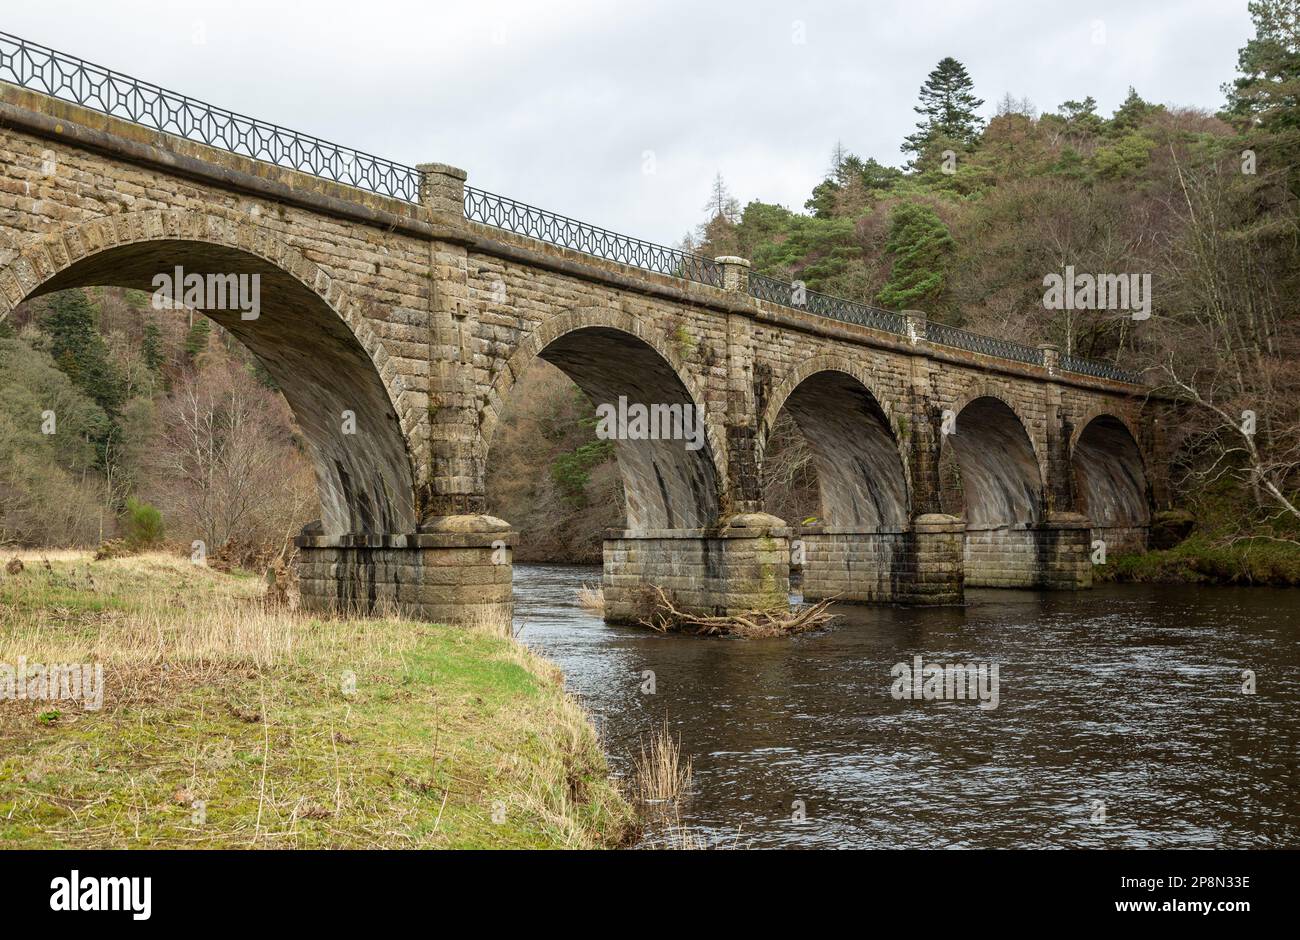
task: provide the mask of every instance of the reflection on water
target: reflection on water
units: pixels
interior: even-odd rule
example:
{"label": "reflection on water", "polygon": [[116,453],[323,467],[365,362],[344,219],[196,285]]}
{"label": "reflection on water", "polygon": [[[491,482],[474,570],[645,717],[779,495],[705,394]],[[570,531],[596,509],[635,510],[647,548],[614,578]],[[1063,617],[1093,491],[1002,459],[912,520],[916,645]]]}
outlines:
{"label": "reflection on water", "polygon": [[[556,662],[602,729],[615,771],[626,774],[640,734],[665,718],[695,765],[694,787],[681,820],[709,843],[755,847],[1293,847],[1300,843],[1300,707],[1300,592],[1271,589],[1111,586],[1077,594],[970,590],[966,608],[843,607],[833,628],[791,639],[747,641],[659,635],[640,628],[610,626],[577,606],[574,590],[584,582],[599,582],[599,568],[515,566],[516,626],[523,640]],[[890,697],[891,667],[917,655],[929,662],[999,663],[1000,699],[996,710],[981,710],[974,701],[900,701]],[[1256,672],[1257,695],[1242,695],[1242,670]],[[655,695],[642,693],[645,671],[654,672]],[[807,819],[794,820],[798,800]]]}

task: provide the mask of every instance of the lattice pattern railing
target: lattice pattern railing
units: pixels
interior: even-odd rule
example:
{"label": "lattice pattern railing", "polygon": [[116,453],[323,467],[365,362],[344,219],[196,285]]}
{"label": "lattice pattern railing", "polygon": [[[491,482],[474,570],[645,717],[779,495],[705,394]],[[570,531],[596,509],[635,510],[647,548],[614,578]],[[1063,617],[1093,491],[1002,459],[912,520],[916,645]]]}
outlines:
{"label": "lattice pattern railing", "polygon": [[[154,129],[269,163],[413,203],[420,202],[422,173],[417,169],[219,108],[5,33],[0,33],[0,81],[8,82]],[[488,192],[466,186],[464,205],[466,218],[575,251],[645,270],[722,288],[723,265],[708,258],[617,233]],[[809,290],[756,273],[749,274],[749,294],[757,299],[905,336],[907,319],[901,314]],[[1042,365],[1042,352],[1036,348],[935,323],[926,323],[927,341],[1016,361]],[[1109,364],[1062,355],[1063,371],[1138,384],[1141,377]]]}
{"label": "lattice pattern railing", "polygon": [[723,286],[723,268],[716,261],[686,252],[620,234],[466,185],[464,203],[466,218],[572,250],[646,270],[718,287]]}
{"label": "lattice pattern railing", "polygon": [[1143,380],[1140,374],[1120,368],[1112,364],[1068,355],[1060,355],[1060,368],[1064,371],[1133,384],[1141,384]]}
{"label": "lattice pattern railing", "polygon": [[947,325],[933,322],[926,322],[925,337],[931,343],[958,348],[998,358],[1002,358],[1037,365],[1043,365],[1043,355],[1040,349],[1010,341],[971,332]]}
{"label": "lattice pattern railing", "polygon": [[16,37],[0,32],[0,79],[11,83],[154,129],[252,158],[391,197],[418,203],[420,188],[419,170],[213,106]]}
{"label": "lattice pattern railing", "polygon": [[806,311],[822,316],[902,335],[906,333],[906,318],[901,314],[806,289],[798,285],[752,272],[749,276],[749,295],[762,300]]}

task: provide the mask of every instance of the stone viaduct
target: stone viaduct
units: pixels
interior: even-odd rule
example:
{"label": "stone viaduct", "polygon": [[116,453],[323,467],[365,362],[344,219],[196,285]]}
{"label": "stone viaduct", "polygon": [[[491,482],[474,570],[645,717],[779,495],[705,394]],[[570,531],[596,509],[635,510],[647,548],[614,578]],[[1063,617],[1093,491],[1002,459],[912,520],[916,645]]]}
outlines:
{"label": "stone viaduct", "polygon": [[[521,375],[539,357],[563,370],[593,401],[688,406],[704,423],[703,447],[676,439],[621,439],[615,446],[626,495],[626,529],[607,534],[604,581],[609,619],[635,618],[649,583],[664,586],[682,607],[721,612],[785,603],[793,561],[807,597],[928,604],[961,602],[963,586],[1078,588],[1091,584],[1090,544],[1104,538],[1109,552],[1144,548],[1152,508],[1166,500],[1162,427],[1144,385],[1111,367],[929,323],[915,312],[895,313],[832,298],[753,273],[744,259],[705,259],[605,231],[465,186],[464,172],[441,164],[406,167],[235,115],[0,33],[0,318],[26,299],[73,286],[109,285],[151,291],[161,272],[260,275],[260,316],[245,320],[237,310],[203,310],[250,349],[277,381],[303,430],[317,474],[322,516],[298,537],[303,602],[313,607],[394,605],[439,622],[501,616],[511,608],[511,529],[486,513],[484,482],[494,434]],[[761,484],[769,433],[783,410],[795,420],[816,456],[822,510],[815,524],[794,527],[764,512]]]}

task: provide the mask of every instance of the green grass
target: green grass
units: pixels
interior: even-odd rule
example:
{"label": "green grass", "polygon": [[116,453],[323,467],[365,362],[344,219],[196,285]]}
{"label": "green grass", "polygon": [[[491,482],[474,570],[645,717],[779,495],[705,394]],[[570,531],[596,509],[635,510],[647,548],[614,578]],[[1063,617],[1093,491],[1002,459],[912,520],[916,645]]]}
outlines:
{"label": "green grass", "polygon": [[[1110,564],[1094,569],[1099,580],[1133,582],[1300,586],[1300,544],[1290,540],[1300,541],[1300,528],[1268,506],[1257,506],[1235,482],[1226,478],[1205,489],[1194,489],[1187,495],[1186,510],[1195,520],[1195,528],[1184,540],[1172,548],[1136,555],[1113,557]],[[1256,538],[1241,538],[1245,533]]]}
{"label": "green grass", "polygon": [[586,717],[564,691],[559,671],[507,637],[398,619],[349,620],[262,609],[260,580],[223,575],[162,554],[92,562],[85,556],[59,552],[48,568],[30,558],[23,574],[0,577],[0,662],[104,662],[106,692],[103,710],[87,712],[78,701],[0,701],[0,847],[436,847],[479,848],[594,847],[622,844],[632,831],[631,809],[607,775],[603,753]]}
{"label": "green grass", "polygon": [[1108,565],[1093,569],[1098,580],[1128,582],[1230,584],[1285,586],[1300,586],[1300,546],[1266,540],[1254,540],[1225,544],[1203,534],[1194,534],[1172,549],[1111,558]]}

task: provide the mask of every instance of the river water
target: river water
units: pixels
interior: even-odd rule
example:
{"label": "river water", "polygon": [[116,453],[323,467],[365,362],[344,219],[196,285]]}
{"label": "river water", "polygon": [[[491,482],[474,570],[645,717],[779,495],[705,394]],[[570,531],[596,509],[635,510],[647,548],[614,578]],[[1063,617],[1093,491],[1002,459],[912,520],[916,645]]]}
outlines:
{"label": "river water", "polygon": [[[840,619],[825,630],[787,639],[745,640],[659,635],[643,628],[612,626],[577,606],[576,588],[601,579],[598,567],[515,566],[516,627],[522,640],[557,663],[601,729],[615,774],[628,775],[642,735],[665,721],[693,763],[693,787],[679,814],[697,841],[721,847],[1204,847],[1300,847],[1300,591],[1258,588],[1113,585],[1078,593],[971,590],[966,608],[839,607]],[[891,696],[892,667],[920,655],[925,663],[998,664],[998,707],[982,709],[975,700],[901,700]],[[1255,694],[1243,693],[1244,669],[1254,672]]]}

